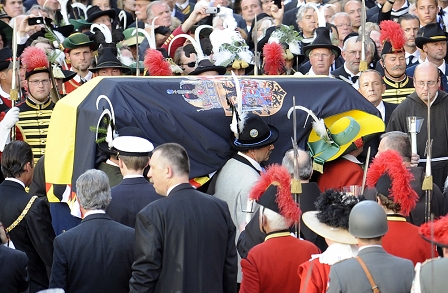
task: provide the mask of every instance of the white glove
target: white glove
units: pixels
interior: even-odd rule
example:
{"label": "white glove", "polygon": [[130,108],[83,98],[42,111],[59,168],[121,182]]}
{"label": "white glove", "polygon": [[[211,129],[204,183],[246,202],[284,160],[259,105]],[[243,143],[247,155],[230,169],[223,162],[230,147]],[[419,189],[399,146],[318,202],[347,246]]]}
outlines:
{"label": "white glove", "polygon": [[20,112],[19,108],[16,107],[12,107],[6,114],[0,124],[4,129],[8,130],[10,129],[18,122],[19,118],[19,112]]}

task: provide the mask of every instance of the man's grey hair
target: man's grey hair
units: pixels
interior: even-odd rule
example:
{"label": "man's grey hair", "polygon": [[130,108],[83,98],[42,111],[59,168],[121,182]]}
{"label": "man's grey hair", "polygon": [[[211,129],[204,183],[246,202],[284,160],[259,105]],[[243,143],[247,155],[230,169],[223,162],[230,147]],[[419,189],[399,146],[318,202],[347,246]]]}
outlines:
{"label": "man's grey hair", "polygon": [[87,210],[93,210],[98,209],[105,210],[109,204],[111,200],[111,193],[110,189],[109,180],[107,176],[104,172],[99,170],[91,169],[82,174],[76,181],[76,187],[77,197],[79,201],[80,206]]}
{"label": "man's grey hair", "polygon": [[[299,157],[298,161],[299,179],[302,180],[309,180],[313,172],[311,158],[309,152],[307,152],[301,149],[299,149]],[[293,149],[289,149],[285,154],[282,161],[282,166],[284,166],[288,171],[291,177],[292,178],[294,174],[294,153]]]}
{"label": "man's grey hair", "polygon": [[349,22],[350,27],[351,25],[351,20],[349,14],[345,12],[339,12],[332,16],[332,17],[330,21],[330,23],[334,25],[334,20],[335,18],[343,16],[347,18]]}
{"label": "man's grey hair", "polygon": [[162,4],[166,5],[171,13],[171,7],[170,9],[169,5],[162,1],[157,0],[157,1],[150,2],[147,6],[146,11],[147,19],[152,20],[152,19],[157,16],[153,14],[152,7],[155,5]]}
{"label": "man's grey hair", "polygon": [[289,228],[291,224],[290,223],[285,217],[265,207],[263,207],[263,211],[262,211],[264,215],[265,216],[271,230],[274,231],[284,230]]}
{"label": "man's grey hair", "polygon": [[384,145],[387,150],[394,150],[398,152],[401,156],[404,162],[411,162],[412,152],[411,142],[408,134],[403,132],[397,131],[391,131],[381,135],[381,139]]}
{"label": "man's grey hair", "polygon": [[[50,10],[46,8],[45,8],[38,4],[33,4],[35,5],[32,5],[30,9],[26,11],[25,15],[30,15],[33,11],[34,10],[41,10],[47,13],[50,13]],[[40,15],[36,15],[36,17],[38,16]]]}
{"label": "man's grey hair", "polygon": [[296,22],[297,22],[301,21],[305,13],[310,9],[312,9],[314,12],[314,5],[312,4],[305,4],[301,6],[300,7],[296,15]]}

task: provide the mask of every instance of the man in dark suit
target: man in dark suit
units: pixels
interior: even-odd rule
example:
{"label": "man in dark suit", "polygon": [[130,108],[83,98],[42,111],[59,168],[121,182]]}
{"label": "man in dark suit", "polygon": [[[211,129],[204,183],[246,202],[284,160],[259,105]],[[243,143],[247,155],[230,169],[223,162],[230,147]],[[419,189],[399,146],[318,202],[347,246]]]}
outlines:
{"label": "man in dark suit", "polygon": [[106,210],[107,214],[114,220],[127,226],[134,228],[137,214],[141,210],[147,205],[153,201],[163,197],[156,193],[153,186],[143,177],[144,169],[148,166],[150,153],[153,149],[152,143],[147,140],[143,131],[136,127],[125,127],[120,129],[120,136],[113,140],[113,146],[118,154],[118,164],[123,177],[122,182],[111,189],[112,200]]}
{"label": "man in dark suit", "polygon": [[104,172],[92,169],[87,171],[79,177],[76,183],[77,198],[79,202],[81,212],[85,217],[80,224],[55,238],[53,264],[50,281],[50,288],[61,288],[68,292],[93,292],[100,293],[127,292],[129,280],[131,276],[131,267],[133,259],[134,239],[134,229],[125,226],[112,220],[109,216],[105,214],[105,210],[111,199],[110,193],[109,180]]}
{"label": "man in dark suit", "polygon": [[48,277],[47,272],[52,264],[53,241],[55,234],[51,222],[51,217],[48,204],[45,200],[29,194],[25,191],[25,187],[30,185],[33,177],[34,166],[32,148],[25,142],[17,140],[7,144],[2,155],[1,169],[6,178],[0,185],[0,208],[1,220],[9,234],[10,238],[16,249],[20,250],[26,253],[29,260],[28,270],[30,278],[30,282],[29,293],[36,292],[48,288]]}
{"label": "man in dark suit", "polygon": [[0,221],[0,272],[1,276],[0,281],[0,287],[2,290],[2,292],[23,292],[28,288],[29,284],[29,277],[27,268],[28,262],[28,258],[24,252],[7,247],[9,240],[6,234],[6,229]]}
{"label": "man in dark suit", "polygon": [[189,160],[185,149],[178,144],[168,143],[156,147],[150,161],[150,170],[148,174],[153,180],[156,192],[166,197],[151,203],[138,214],[136,224],[135,260],[132,269],[132,277],[129,283],[130,292],[236,292],[237,258],[235,244],[235,226],[232,221],[227,204],[220,200],[197,191],[189,183]]}
{"label": "man in dark suit", "polygon": [[[342,292],[352,293],[353,292],[372,292],[372,288],[376,285],[380,292],[387,292],[404,293],[410,291],[414,274],[413,265],[411,261],[390,255],[381,247],[382,239],[388,230],[388,225],[386,213],[375,201],[363,201],[354,206],[350,214],[349,221],[349,232],[357,238],[359,249],[358,257],[348,259],[332,265],[330,271],[330,280],[327,292],[331,293]],[[365,264],[366,269],[361,269],[361,264]],[[367,279],[370,274],[373,284]]]}

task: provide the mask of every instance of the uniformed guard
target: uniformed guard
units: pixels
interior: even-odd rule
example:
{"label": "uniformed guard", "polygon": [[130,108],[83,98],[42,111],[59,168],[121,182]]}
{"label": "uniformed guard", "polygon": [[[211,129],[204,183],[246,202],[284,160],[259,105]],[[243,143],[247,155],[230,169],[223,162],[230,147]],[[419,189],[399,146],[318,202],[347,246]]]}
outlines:
{"label": "uniformed guard", "polygon": [[50,76],[50,65],[44,50],[34,47],[27,47],[22,54],[22,61],[26,66],[26,71],[25,76],[27,83],[27,96],[25,101],[17,106],[12,108],[7,112],[1,114],[2,120],[0,123],[0,149],[3,149],[9,138],[11,128],[16,124],[17,130],[17,139],[25,141],[31,145],[33,151],[35,164],[45,151],[46,141],[50,119],[54,105],[50,97],[50,91],[52,87]]}
{"label": "uniformed guard", "polygon": [[383,79],[386,86],[386,89],[382,96],[383,97],[383,101],[391,103],[399,104],[409,95],[415,91],[413,84],[412,79],[406,75],[406,62],[404,46],[405,42],[404,33],[398,23],[391,21],[383,21],[381,24],[381,41],[383,44],[380,63],[384,70],[384,75]]}

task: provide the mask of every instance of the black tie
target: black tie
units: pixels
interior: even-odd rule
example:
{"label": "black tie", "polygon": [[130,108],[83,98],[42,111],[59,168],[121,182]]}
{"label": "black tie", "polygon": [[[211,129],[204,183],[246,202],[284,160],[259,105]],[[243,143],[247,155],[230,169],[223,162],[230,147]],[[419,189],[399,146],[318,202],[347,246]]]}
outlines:
{"label": "black tie", "polygon": [[80,82],[81,85],[87,82],[87,80],[83,78],[82,79],[81,77]]}
{"label": "black tie", "polygon": [[359,76],[351,76],[350,78],[353,84],[356,84],[357,80],[358,80]]}
{"label": "black tie", "polygon": [[413,55],[409,55],[408,59],[408,63],[406,64],[410,65],[414,62],[411,61],[413,61],[414,57]]}
{"label": "black tie", "polygon": [[442,90],[446,91],[445,84],[446,86],[448,82],[447,78],[439,68],[439,75],[441,79],[441,83],[439,89]]}

